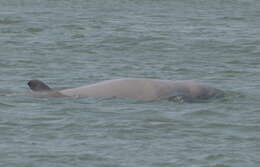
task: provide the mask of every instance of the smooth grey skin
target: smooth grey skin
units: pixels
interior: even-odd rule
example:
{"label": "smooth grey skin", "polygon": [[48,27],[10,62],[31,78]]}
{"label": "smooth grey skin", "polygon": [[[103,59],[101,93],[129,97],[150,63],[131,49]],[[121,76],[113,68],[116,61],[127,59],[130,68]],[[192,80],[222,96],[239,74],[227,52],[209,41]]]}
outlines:
{"label": "smooth grey skin", "polygon": [[221,90],[214,88],[192,81],[182,81],[162,80],[156,79],[134,78],[127,78],[123,79],[108,80],[85,86],[76,88],[60,90],[52,90],[45,84],[41,81],[37,80],[32,80],[28,82],[29,87],[33,90],[33,96],[42,97],[102,97],[131,98],[143,100],[160,100],[164,99],[178,101],[188,102],[192,102],[196,100],[204,100],[209,99],[215,97],[221,97],[225,94]]}

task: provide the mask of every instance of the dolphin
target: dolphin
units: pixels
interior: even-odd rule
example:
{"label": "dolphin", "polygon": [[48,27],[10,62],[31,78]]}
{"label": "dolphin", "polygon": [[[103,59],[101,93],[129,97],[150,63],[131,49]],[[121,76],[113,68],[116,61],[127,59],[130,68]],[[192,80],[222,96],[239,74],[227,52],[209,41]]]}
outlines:
{"label": "dolphin", "polygon": [[225,94],[222,90],[215,88],[190,80],[177,81],[167,80],[152,79],[140,78],[125,78],[121,79],[107,80],[96,83],[76,88],[58,90],[54,90],[40,80],[29,80],[28,85],[32,91],[32,96],[41,97],[75,97],[79,98],[88,97],[102,97],[109,98],[113,97],[118,98],[130,98],[143,100],[147,101],[156,100],[170,100],[182,102],[192,102],[198,100],[205,100],[213,98],[221,97]]}

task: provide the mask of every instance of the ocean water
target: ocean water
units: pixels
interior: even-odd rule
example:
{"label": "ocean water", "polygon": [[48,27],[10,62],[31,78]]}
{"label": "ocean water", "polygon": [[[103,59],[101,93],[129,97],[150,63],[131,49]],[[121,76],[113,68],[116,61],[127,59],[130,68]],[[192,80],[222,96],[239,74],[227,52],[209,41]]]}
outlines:
{"label": "ocean water", "polygon": [[[260,90],[260,1],[254,0],[98,0],[0,0],[0,7],[0,159],[0,166],[9,167],[44,167],[48,166],[63,167],[192,167],[258,167],[260,163]],[[63,98],[36,98],[18,95],[30,91],[26,84],[31,79],[41,79],[54,88],[59,89],[76,87],[108,79],[114,79],[123,77],[135,77],[180,80],[192,79],[202,82],[227,92],[225,98],[205,102],[180,104],[167,101],[156,101],[148,102],[129,99],[117,99],[87,98],[83,99]],[[10,93],[15,95],[3,96]]]}

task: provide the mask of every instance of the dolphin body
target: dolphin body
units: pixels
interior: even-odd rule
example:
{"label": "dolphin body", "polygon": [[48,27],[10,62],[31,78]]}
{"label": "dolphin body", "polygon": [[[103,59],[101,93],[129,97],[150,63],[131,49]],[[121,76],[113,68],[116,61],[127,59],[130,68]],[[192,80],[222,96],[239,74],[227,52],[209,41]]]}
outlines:
{"label": "dolphin body", "polygon": [[76,88],[67,89],[61,90],[54,90],[41,81],[39,80],[32,80],[28,82],[28,84],[32,91],[32,96],[41,97],[75,97],[79,98],[84,97],[105,97],[109,98],[113,97],[120,98],[131,98],[143,100],[171,100],[185,102],[192,102],[198,100],[205,100],[213,98],[221,97],[225,94],[221,90],[193,81],[186,80],[182,81],[162,80],[156,79],[134,78],[127,78],[121,79],[108,80],[89,85]]}

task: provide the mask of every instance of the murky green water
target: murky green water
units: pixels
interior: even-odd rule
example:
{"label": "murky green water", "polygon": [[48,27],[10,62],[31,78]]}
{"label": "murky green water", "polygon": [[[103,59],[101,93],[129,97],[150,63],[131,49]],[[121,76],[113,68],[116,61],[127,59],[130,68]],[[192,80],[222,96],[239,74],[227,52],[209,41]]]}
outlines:
{"label": "murky green water", "polygon": [[165,101],[147,102],[125,99],[53,99],[42,99],[20,96],[0,96],[0,166],[11,167],[44,167],[48,166],[65,167],[84,167],[88,166],[103,167],[179,167],[183,166],[202,167],[258,167],[260,163],[260,90],[260,3],[256,0],[166,0],[162,1],[154,0],[74,0],[8,0],[0,2],[0,94],[13,93],[21,93],[29,91],[26,84],[29,79],[41,79],[54,88],[71,88],[107,79],[126,77],[156,78],[177,80],[186,79],[194,79],[229,92],[226,98],[202,103],[181,104]]}

